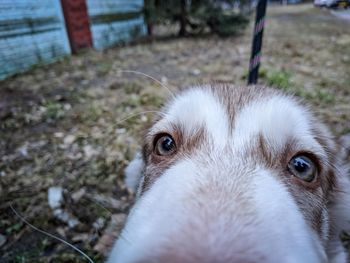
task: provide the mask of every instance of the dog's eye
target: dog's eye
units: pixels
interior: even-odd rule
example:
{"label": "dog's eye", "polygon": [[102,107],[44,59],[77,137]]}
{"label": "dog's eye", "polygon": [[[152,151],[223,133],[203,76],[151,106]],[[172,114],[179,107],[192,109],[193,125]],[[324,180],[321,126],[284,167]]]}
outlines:
{"label": "dog's eye", "polygon": [[304,155],[297,155],[292,158],[289,163],[288,166],[289,171],[295,176],[300,179],[307,182],[312,182],[316,176],[317,170],[316,166],[312,160],[306,156]]}
{"label": "dog's eye", "polygon": [[170,155],[174,153],[176,149],[175,141],[174,140],[170,135],[166,134],[164,134],[157,139],[155,143],[155,153],[158,155],[162,156],[166,156]]}

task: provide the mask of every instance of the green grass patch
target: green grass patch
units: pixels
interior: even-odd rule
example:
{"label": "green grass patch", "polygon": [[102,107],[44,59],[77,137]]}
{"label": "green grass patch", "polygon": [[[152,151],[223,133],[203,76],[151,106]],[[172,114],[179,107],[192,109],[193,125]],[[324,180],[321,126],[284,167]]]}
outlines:
{"label": "green grass patch", "polygon": [[282,71],[278,70],[272,70],[270,71],[264,72],[262,73],[264,78],[265,78],[268,85],[286,90],[290,89],[291,85],[291,74],[283,70]]}
{"label": "green grass patch", "polygon": [[330,91],[320,90],[316,90],[315,97],[317,99],[322,102],[329,104],[334,103],[335,101],[335,95],[329,92]]}
{"label": "green grass patch", "polygon": [[53,101],[49,101],[44,105],[45,109],[45,118],[48,120],[57,120],[63,118],[65,114],[64,106],[61,103]]}
{"label": "green grass patch", "polygon": [[106,61],[98,64],[96,69],[97,75],[102,77],[107,75],[110,71],[112,68],[113,63],[108,61]]}
{"label": "green grass patch", "polygon": [[304,90],[305,89],[301,88],[296,91],[296,95],[300,97],[304,98],[307,100],[313,101],[317,103],[320,103],[331,104],[335,102],[336,98],[334,94],[329,92],[329,91],[321,89],[318,89],[312,92]]}

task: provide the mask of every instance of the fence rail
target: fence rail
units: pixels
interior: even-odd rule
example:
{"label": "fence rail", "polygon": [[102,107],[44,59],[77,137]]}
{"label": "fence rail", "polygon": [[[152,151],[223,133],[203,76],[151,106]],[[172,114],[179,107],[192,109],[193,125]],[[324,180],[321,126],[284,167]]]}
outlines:
{"label": "fence rail", "polygon": [[[46,64],[77,51],[81,48],[92,46],[96,49],[102,49],[113,46],[117,43],[128,41],[146,33],[146,28],[143,16],[143,0],[28,0],[0,0],[0,80],[15,73],[23,71],[36,64]],[[81,9],[85,6],[85,10]]]}

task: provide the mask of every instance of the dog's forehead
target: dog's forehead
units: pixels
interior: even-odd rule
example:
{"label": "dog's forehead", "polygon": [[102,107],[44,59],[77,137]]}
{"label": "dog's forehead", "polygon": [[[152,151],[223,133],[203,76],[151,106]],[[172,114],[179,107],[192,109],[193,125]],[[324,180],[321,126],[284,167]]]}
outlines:
{"label": "dog's forehead", "polygon": [[243,87],[215,85],[211,86],[202,86],[189,89],[181,93],[165,107],[164,118],[157,123],[156,128],[166,130],[172,126],[181,127],[184,136],[190,136],[195,134],[198,130],[203,128],[208,136],[216,146],[224,146],[231,142],[237,147],[244,146],[250,143],[252,139],[262,135],[267,142],[277,148],[284,147],[287,140],[307,141],[310,146],[317,145],[313,134],[314,130],[312,126],[313,117],[306,108],[302,106],[293,98],[271,89],[263,87]]}

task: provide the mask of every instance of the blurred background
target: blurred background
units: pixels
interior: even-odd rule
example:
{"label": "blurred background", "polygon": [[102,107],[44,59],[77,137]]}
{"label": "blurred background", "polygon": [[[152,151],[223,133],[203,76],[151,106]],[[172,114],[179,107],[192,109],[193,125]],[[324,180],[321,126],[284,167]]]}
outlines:
{"label": "blurred background", "polygon": [[[125,71],[136,71],[152,76],[173,91],[191,85],[208,82],[225,82],[246,85],[253,32],[256,0],[169,0],[0,0],[0,262],[83,262],[84,258],[64,244],[33,230],[14,213],[13,209],[34,226],[64,239],[85,252],[96,262],[102,262],[110,246],[118,235],[134,198],[133,193],[124,186],[123,171],[140,146],[143,130],[152,119],[152,111],[159,109],[169,95],[168,91],[155,81],[140,74]],[[320,118],[326,121],[337,136],[350,134],[350,0],[318,0],[314,2],[298,0],[269,1],[266,14],[259,82],[290,92],[310,103]],[[350,236],[344,233],[343,241],[349,248]]]}

